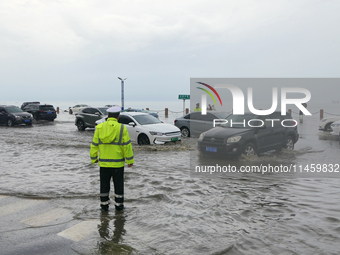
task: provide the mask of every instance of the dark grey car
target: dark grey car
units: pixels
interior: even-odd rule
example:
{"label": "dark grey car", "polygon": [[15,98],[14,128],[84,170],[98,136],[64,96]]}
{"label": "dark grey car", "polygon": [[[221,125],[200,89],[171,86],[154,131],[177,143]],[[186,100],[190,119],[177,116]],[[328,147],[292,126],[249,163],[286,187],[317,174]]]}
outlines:
{"label": "dark grey car", "polygon": [[206,115],[202,115],[201,112],[193,112],[185,115],[179,118],[175,118],[174,125],[176,126],[180,129],[182,133],[182,137],[189,137],[193,135],[197,136],[206,131],[212,128],[213,128],[213,120],[216,119],[225,119],[231,113],[226,112],[212,111],[208,111]]}
{"label": "dark grey car", "polygon": [[33,118],[32,114],[22,111],[19,107],[11,105],[11,106],[0,105],[0,124],[2,125],[4,124],[10,126],[17,125],[21,124],[32,125]]}
{"label": "dark grey car", "polygon": [[100,119],[107,116],[107,107],[84,107],[86,108],[82,108],[74,115],[76,116],[75,123],[79,131],[83,131],[87,128],[94,128],[95,126],[95,122]]}
{"label": "dark grey car", "polygon": [[[202,154],[216,156],[239,155],[243,153],[247,156],[253,155],[271,150],[285,148],[292,150],[299,137],[296,120],[295,122],[289,113],[286,113],[283,117],[280,112],[275,112],[267,116],[258,116],[250,113],[243,115],[230,115],[227,119],[228,123],[213,128],[201,134],[198,140],[198,149]],[[262,126],[260,123],[258,120],[262,120]]]}

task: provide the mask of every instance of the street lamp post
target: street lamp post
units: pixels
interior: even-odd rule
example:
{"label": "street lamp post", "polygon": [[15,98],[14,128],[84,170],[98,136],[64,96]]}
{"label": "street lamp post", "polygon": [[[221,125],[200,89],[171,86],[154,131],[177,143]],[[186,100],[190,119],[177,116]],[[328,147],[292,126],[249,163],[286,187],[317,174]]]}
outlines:
{"label": "street lamp post", "polygon": [[124,81],[128,78],[121,79],[123,78],[118,77],[119,80],[121,80],[121,109],[124,110]]}

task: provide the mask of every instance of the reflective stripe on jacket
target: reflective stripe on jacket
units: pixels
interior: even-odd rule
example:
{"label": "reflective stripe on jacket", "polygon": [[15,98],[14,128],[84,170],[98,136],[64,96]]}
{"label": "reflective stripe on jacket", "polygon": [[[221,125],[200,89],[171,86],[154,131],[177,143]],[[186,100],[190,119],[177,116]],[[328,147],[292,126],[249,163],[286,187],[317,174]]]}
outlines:
{"label": "reflective stripe on jacket", "polygon": [[134,163],[132,146],[128,132],[126,127],[118,122],[116,118],[108,118],[107,121],[96,126],[96,128],[91,146],[90,154],[92,165],[98,159],[100,167],[115,167],[113,168],[123,167],[125,160],[128,165]]}

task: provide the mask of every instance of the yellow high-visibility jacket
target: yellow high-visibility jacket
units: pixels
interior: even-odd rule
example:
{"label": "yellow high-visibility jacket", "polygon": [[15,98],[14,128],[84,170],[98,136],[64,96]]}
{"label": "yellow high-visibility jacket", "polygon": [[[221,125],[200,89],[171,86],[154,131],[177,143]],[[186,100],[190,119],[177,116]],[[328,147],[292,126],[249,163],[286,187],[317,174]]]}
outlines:
{"label": "yellow high-visibility jacket", "polygon": [[107,121],[96,126],[96,128],[91,146],[90,153],[92,163],[93,165],[98,158],[100,168],[101,167],[111,167],[116,168],[123,167],[126,159],[126,164],[130,164],[134,163],[133,152],[131,143],[127,128],[123,125],[119,123],[116,118],[108,118]]}

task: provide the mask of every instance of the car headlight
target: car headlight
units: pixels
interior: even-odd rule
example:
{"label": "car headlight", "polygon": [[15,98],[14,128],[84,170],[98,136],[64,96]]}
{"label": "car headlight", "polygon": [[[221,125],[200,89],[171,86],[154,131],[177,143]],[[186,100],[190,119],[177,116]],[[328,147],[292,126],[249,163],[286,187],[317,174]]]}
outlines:
{"label": "car headlight", "polygon": [[340,127],[340,124],[332,124],[331,127]]}
{"label": "car headlight", "polygon": [[201,141],[199,142],[203,141],[205,134],[203,133],[201,133],[198,139],[198,141]]}
{"label": "car headlight", "polygon": [[31,120],[33,117],[33,115],[31,113],[30,116]]}
{"label": "car headlight", "polygon": [[243,136],[234,136],[229,138],[228,137],[227,143],[234,143],[239,141],[242,137]]}
{"label": "car headlight", "polygon": [[21,119],[21,116],[15,116],[16,119]]}
{"label": "car headlight", "polygon": [[165,134],[161,132],[149,131],[150,134],[153,135],[161,136],[165,135]]}

